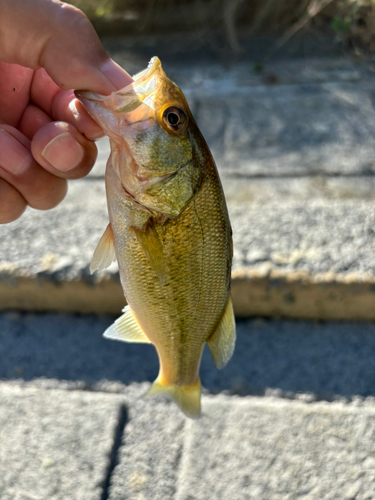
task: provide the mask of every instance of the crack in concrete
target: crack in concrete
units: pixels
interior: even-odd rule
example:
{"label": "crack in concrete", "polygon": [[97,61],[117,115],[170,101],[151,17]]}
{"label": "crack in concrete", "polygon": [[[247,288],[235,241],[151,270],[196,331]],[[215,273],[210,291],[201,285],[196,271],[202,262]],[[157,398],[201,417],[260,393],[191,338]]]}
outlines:
{"label": "crack in concrete", "polygon": [[100,500],[108,500],[110,491],[110,485],[113,472],[115,468],[119,462],[119,451],[121,447],[122,443],[122,438],[125,427],[128,421],[127,409],[125,405],[121,405],[119,411],[118,418],[118,422],[114,432],[113,445],[111,452],[109,456],[109,462],[105,477],[103,484],[103,492]]}

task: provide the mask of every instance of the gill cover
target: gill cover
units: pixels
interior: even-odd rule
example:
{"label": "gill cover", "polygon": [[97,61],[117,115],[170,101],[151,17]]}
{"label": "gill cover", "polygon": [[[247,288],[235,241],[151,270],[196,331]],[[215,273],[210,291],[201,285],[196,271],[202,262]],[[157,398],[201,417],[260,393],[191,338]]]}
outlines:
{"label": "gill cover", "polygon": [[103,96],[89,92],[77,91],[76,94],[88,112],[101,126],[110,139],[112,153],[109,167],[113,168],[116,175],[127,193],[140,204],[152,211],[171,217],[176,217],[184,210],[199,186],[202,166],[204,160],[196,141],[196,137],[199,132],[181,90],[165,75],[159,59],[155,57],[150,60],[148,68],[134,76],[134,83],[108,96]]}

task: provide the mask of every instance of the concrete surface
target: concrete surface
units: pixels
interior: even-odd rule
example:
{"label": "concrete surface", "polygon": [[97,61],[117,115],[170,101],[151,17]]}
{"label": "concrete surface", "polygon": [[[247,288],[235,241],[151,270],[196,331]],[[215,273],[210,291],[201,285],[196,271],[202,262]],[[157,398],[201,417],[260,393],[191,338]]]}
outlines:
{"label": "concrete surface", "polygon": [[346,407],[340,404],[317,403],[308,405],[306,403],[254,398],[241,400],[217,397],[206,402],[206,416],[198,422],[188,422],[186,427],[184,449],[175,500],[204,500],[210,498],[240,500],[261,499],[274,500],[297,499],[311,500],[316,499],[369,499],[375,496],[374,424],[375,406],[356,408]]}
{"label": "concrete surface", "polygon": [[[226,69],[215,63],[184,65],[166,60],[165,69],[185,91],[198,122],[215,156],[226,193],[234,234],[233,299],[236,314],[243,317],[255,315],[329,319],[375,319],[375,259],[373,250],[375,242],[375,145],[374,138],[375,118],[373,76],[369,65],[344,59],[302,59],[267,62],[259,72],[252,62],[240,62]],[[0,228],[0,310],[10,309],[118,313],[124,303],[116,266],[94,277],[89,276],[88,268],[92,254],[107,223],[103,176],[109,149],[107,140],[100,140],[98,162],[87,179],[72,182],[68,196],[61,206],[47,213],[30,210],[18,221]],[[136,62],[129,59],[129,53],[121,46],[112,48],[114,57],[127,68],[144,65],[146,60],[142,55]]]}
{"label": "concrete surface", "polygon": [[[317,187],[314,197],[307,194],[308,203],[302,199],[303,188],[308,194],[312,188],[305,185],[298,192],[299,182],[294,181],[299,200],[283,194],[281,185],[264,185],[268,182],[259,180],[246,190],[258,190],[255,201],[235,201],[236,191],[228,194],[228,204],[234,233],[233,298],[236,314],[245,317],[250,315],[283,316],[330,319],[375,319],[374,295],[375,291],[375,255],[372,250],[375,244],[375,213],[373,200],[362,198],[362,191],[353,198],[330,199],[331,192],[342,188],[331,184],[326,193],[324,182],[321,195]],[[30,210],[17,222],[1,227],[0,250],[0,309],[53,310],[88,312],[120,313],[124,300],[115,265],[105,272],[91,276],[88,269],[92,254],[108,222],[103,180],[77,181],[72,184],[67,199],[57,208],[47,213]],[[269,200],[263,203],[259,200],[263,189]],[[366,190],[371,192],[372,184],[368,181]]]}
{"label": "concrete surface", "polygon": [[128,412],[129,421],[124,430],[121,446],[118,451],[118,464],[114,469],[111,477],[108,500],[133,499],[148,499],[157,500],[174,499],[176,491],[176,485],[180,471],[179,466],[183,450],[185,433],[186,419],[176,407],[168,403],[147,398],[148,399],[140,399],[130,406]]}
{"label": "concrete surface", "polygon": [[157,359],[152,346],[123,344],[102,339],[102,332],[114,318],[109,316],[50,314],[27,314],[13,312],[0,315],[0,500],[61,500],[89,498],[103,500],[200,500],[232,498],[236,500],[350,499],[367,500],[375,498],[374,424],[375,420],[375,325],[369,323],[315,322],[256,319],[238,322],[238,341],[233,358],[225,369],[217,371],[207,350],[203,355],[201,374],[205,389],[202,401],[203,417],[196,421],[186,419],[171,402],[162,398],[141,398],[157,373]]}
{"label": "concrete surface", "polygon": [[35,500],[48,499],[101,500],[109,466],[116,428],[121,405],[121,398],[104,394],[78,393],[55,390],[45,391],[34,388],[23,389],[19,387],[0,383],[0,499],[5,500]]}

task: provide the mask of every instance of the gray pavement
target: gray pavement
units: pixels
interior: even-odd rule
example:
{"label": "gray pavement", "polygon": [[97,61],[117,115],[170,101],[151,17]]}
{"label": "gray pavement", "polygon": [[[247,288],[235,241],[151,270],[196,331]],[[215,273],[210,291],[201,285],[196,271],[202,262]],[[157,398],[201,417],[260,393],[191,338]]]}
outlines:
{"label": "gray pavement", "polygon": [[374,426],[375,418],[375,325],[369,323],[313,322],[254,319],[238,322],[238,342],[234,356],[226,368],[217,371],[207,350],[203,356],[201,374],[204,387],[202,419],[195,421],[185,418],[172,403],[162,398],[141,398],[157,374],[157,359],[152,346],[123,344],[102,339],[102,332],[114,318],[109,316],[49,314],[25,314],[14,312],[0,315],[0,500],[132,499],[152,500],[261,499],[355,499],[362,500],[375,498]]}
{"label": "gray pavement", "polygon": [[5,500],[73,499],[78,500],[101,500],[109,466],[114,437],[122,403],[122,399],[113,395],[71,392],[58,390],[46,391],[33,388],[25,389],[0,383],[0,499]]}
{"label": "gray pavement", "polygon": [[311,500],[320,499],[371,499],[375,497],[374,442],[374,407],[364,408],[348,408],[340,404],[326,405],[255,398],[240,400],[217,397],[206,402],[206,417],[197,423],[187,423],[185,449],[181,464],[181,473],[177,487],[176,500],[204,500],[209,498],[241,500],[260,499],[274,500],[297,499]]}

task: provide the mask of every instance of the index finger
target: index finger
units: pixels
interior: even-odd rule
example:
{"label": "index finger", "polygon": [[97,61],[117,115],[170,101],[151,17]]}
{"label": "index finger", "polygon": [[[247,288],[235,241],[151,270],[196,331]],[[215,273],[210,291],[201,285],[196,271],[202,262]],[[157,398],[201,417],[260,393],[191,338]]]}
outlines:
{"label": "index finger", "polygon": [[31,87],[30,97],[32,102],[55,120],[69,123],[73,125],[87,138],[91,140],[96,140],[104,135],[102,130],[97,123],[93,120],[75,97],[72,91],[63,91],[54,83],[45,70],[42,68],[35,72]]}

